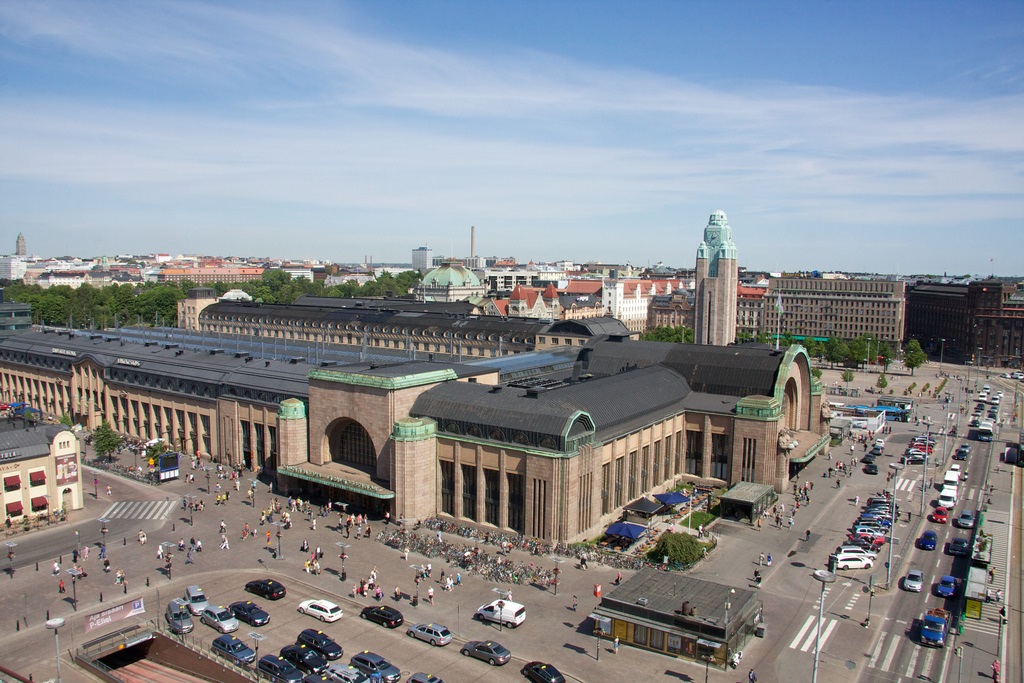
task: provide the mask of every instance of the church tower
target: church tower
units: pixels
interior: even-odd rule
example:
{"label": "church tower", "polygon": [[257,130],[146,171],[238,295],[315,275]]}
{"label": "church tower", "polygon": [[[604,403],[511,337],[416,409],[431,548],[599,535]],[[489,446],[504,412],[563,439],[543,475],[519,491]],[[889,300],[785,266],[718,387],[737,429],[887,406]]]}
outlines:
{"label": "church tower", "polygon": [[697,250],[695,280],[695,344],[726,345],[734,342],[736,336],[738,279],[737,251],[732,239],[732,233],[725,212],[716,210],[711,216],[705,229],[703,239]]}
{"label": "church tower", "polygon": [[16,245],[15,256],[27,256],[27,247],[25,238],[23,234],[19,233],[16,240]]}

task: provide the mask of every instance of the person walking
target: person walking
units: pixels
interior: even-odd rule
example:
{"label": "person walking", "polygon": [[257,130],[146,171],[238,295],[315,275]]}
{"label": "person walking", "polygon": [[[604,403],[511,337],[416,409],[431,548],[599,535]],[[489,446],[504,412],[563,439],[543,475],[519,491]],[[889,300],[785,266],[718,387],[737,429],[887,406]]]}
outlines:
{"label": "person walking", "polygon": [[578,611],[578,599],[576,595],[573,595],[572,600],[572,608],[571,608],[574,612]]}
{"label": "person walking", "polygon": [[433,606],[434,591],[433,587],[429,587],[427,592],[428,602]]}
{"label": "person walking", "polygon": [[757,683],[757,677],[753,669],[751,669],[748,674],[748,679],[749,683]]}
{"label": "person walking", "polygon": [[225,534],[221,534],[221,540],[220,549],[229,550],[229,543],[227,538]]}
{"label": "person walking", "polygon": [[65,594],[66,590],[65,585],[63,579],[60,579],[59,582],[58,589],[58,593],[61,594]]}
{"label": "person walking", "polygon": [[619,639],[620,638],[616,637],[613,642],[613,654],[618,654],[619,646]]}
{"label": "person walking", "polygon": [[764,553],[760,553],[759,555],[758,562],[758,566],[762,566],[764,563],[765,557]]}

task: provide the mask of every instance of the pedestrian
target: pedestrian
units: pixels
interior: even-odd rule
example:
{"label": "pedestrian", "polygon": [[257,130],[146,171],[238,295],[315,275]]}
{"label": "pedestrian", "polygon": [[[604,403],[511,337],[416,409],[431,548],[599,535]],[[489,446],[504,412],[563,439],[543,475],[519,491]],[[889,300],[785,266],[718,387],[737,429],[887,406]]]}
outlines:
{"label": "pedestrian", "polygon": [[311,529],[312,531],[316,531],[316,527],[317,521],[314,517],[311,521]]}
{"label": "pedestrian", "polygon": [[858,506],[859,504],[859,495],[855,496],[855,506]]}
{"label": "pedestrian", "polygon": [[758,566],[762,566],[764,563],[765,557],[764,553],[760,553],[759,555],[758,562]]}
{"label": "pedestrian", "polygon": [[427,593],[428,601],[432,606],[433,604],[434,591],[433,587],[429,587]]}
{"label": "pedestrian", "polygon": [[60,579],[59,582],[58,589],[58,593],[61,594],[65,594],[66,590],[65,585],[63,579]]}
{"label": "pedestrian", "polygon": [[221,540],[220,549],[230,550],[228,540],[225,534],[221,534]]}
{"label": "pedestrian", "polygon": [[811,534],[811,532],[808,528],[805,533],[805,541],[809,541]]}
{"label": "pedestrian", "polygon": [[619,639],[620,638],[616,637],[613,642],[613,654],[617,655],[619,648]]}
{"label": "pedestrian", "polygon": [[457,572],[456,575],[455,585],[460,587],[461,583],[461,572]]}
{"label": "pedestrian", "polygon": [[571,608],[574,612],[578,611],[578,599],[576,595],[573,595],[572,600],[572,608]]}
{"label": "pedestrian", "polygon": [[991,567],[988,573],[989,575],[989,582],[994,582],[995,580],[995,569]]}
{"label": "pedestrian", "polygon": [[271,537],[272,535],[270,531],[266,531],[266,544],[268,548],[271,546]]}
{"label": "pedestrian", "polygon": [[757,677],[753,669],[751,669],[748,674],[748,679],[749,683],[756,683],[757,681]]}
{"label": "pedestrian", "polygon": [[439,543],[442,542],[442,533],[440,529],[438,529],[437,532],[437,539]]}

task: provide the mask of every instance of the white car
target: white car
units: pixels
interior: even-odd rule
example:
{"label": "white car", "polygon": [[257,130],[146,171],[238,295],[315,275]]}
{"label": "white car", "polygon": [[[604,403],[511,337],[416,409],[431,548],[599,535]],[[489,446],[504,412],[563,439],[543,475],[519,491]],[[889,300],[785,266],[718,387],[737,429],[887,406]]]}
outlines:
{"label": "white car", "polygon": [[837,561],[836,565],[838,570],[847,569],[867,569],[873,566],[873,559],[867,556],[844,554],[837,555]]}
{"label": "white car", "polygon": [[315,617],[324,622],[333,622],[342,618],[343,612],[342,608],[336,604],[327,600],[307,600],[300,603],[298,607],[298,612]]}
{"label": "white car", "polygon": [[855,555],[867,557],[873,560],[877,558],[877,553],[871,551],[855,545],[842,545],[837,548],[836,553],[838,555]]}

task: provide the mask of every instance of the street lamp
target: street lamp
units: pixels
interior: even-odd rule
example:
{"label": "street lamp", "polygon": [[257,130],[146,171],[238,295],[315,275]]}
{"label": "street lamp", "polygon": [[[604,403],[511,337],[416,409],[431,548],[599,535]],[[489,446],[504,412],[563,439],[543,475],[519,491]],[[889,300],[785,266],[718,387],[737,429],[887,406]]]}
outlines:
{"label": "street lamp", "polygon": [[277,521],[272,524],[279,529],[276,531],[277,545],[277,550],[275,558],[279,560],[283,559],[281,542],[282,534],[282,530],[284,526],[284,522]]}
{"label": "street lamp", "polygon": [[939,374],[941,378],[942,373],[942,369],[944,357],[944,346],[945,338],[941,338],[940,341],[941,342],[940,349],[940,359]]}
{"label": "street lamp", "polygon": [[108,531],[107,524],[110,520],[106,518],[101,517],[96,520],[101,523],[101,534],[103,542],[105,543],[105,538]]}
{"label": "street lamp", "polygon": [[339,576],[341,581],[345,581],[347,578],[347,572],[345,568],[345,562],[347,558],[347,554],[345,551],[350,545],[340,541],[335,543],[340,549],[339,557],[341,560],[341,570]]}
{"label": "street lamp", "polygon": [[8,570],[11,577],[13,579],[15,574],[15,570],[13,564],[13,560],[15,556],[14,549],[18,543],[8,541],[5,544],[8,550],[7,556],[9,561],[9,568]]}
{"label": "street lamp", "polygon": [[74,611],[77,611],[77,593],[76,584],[77,578],[83,573],[78,568],[73,567],[66,570],[72,579],[73,591],[73,607]]}
{"label": "street lamp", "polygon": [[60,655],[58,630],[65,625],[65,619],[62,617],[55,617],[45,622],[45,626],[54,631],[55,639],[55,647],[56,661],[57,677],[56,679],[57,683],[61,683]]}
{"label": "street lamp", "polygon": [[208,470],[207,471],[205,477],[207,482],[206,491],[207,495],[209,495],[210,491],[210,474]]}
{"label": "street lamp", "polygon": [[[892,522],[889,528],[888,559],[886,566],[886,589],[888,590],[891,586],[891,576],[893,547],[893,532],[896,524],[896,515],[895,511],[896,499],[896,487],[902,465],[898,463],[890,463],[889,466],[894,472],[892,477],[893,485],[893,490],[891,502],[892,512],[891,516]],[[925,463],[927,464],[927,454]]]}
{"label": "street lamp", "polygon": [[729,595],[727,598],[724,606],[725,608],[725,619],[726,639],[728,642],[729,636],[728,631],[729,621],[729,617],[731,606],[731,601],[736,592],[734,588],[730,588]]}
{"label": "street lamp", "polygon": [[255,645],[254,649],[255,655],[255,661],[259,662],[259,654],[258,656],[259,646],[260,642],[266,639],[267,636],[254,631],[250,631],[247,636],[254,640]]}
{"label": "street lamp", "polygon": [[506,603],[500,599],[497,603],[499,617],[498,621],[499,625],[499,631],[501,633],[504,619],[503,616],[503,609]]}
{"label": "street lamp", "polygon": [[819,600],[819,608],[818,619],[816,627],[815,650],[813,664],[812,683],[817,683],[820,652],[821,636],[821,629],[823,618],[823,611],[824,597],[826,584],[830,584],[836,582],[836,575],[828,570],[818,569],[813,572],[813,578],[821,583],[821,592]]}
{"label": "street lamp", "polygon": [[556,565],[552,572],[554,576],[554,595],[557,596],[557,592],[558,588],[559,578],[561,571],[559,565],[565,561],[564,559],[556,556],[549,556],[549,558]]}
{"label": "street lamp", "polygon": [[194,507],[194,499],[197,497],[193,494],[186,494],[185,498],[189,499],[188,506],[190,514],[190,518],[189,520],[190,526],[194,526],[194,519],[193,515]]}

